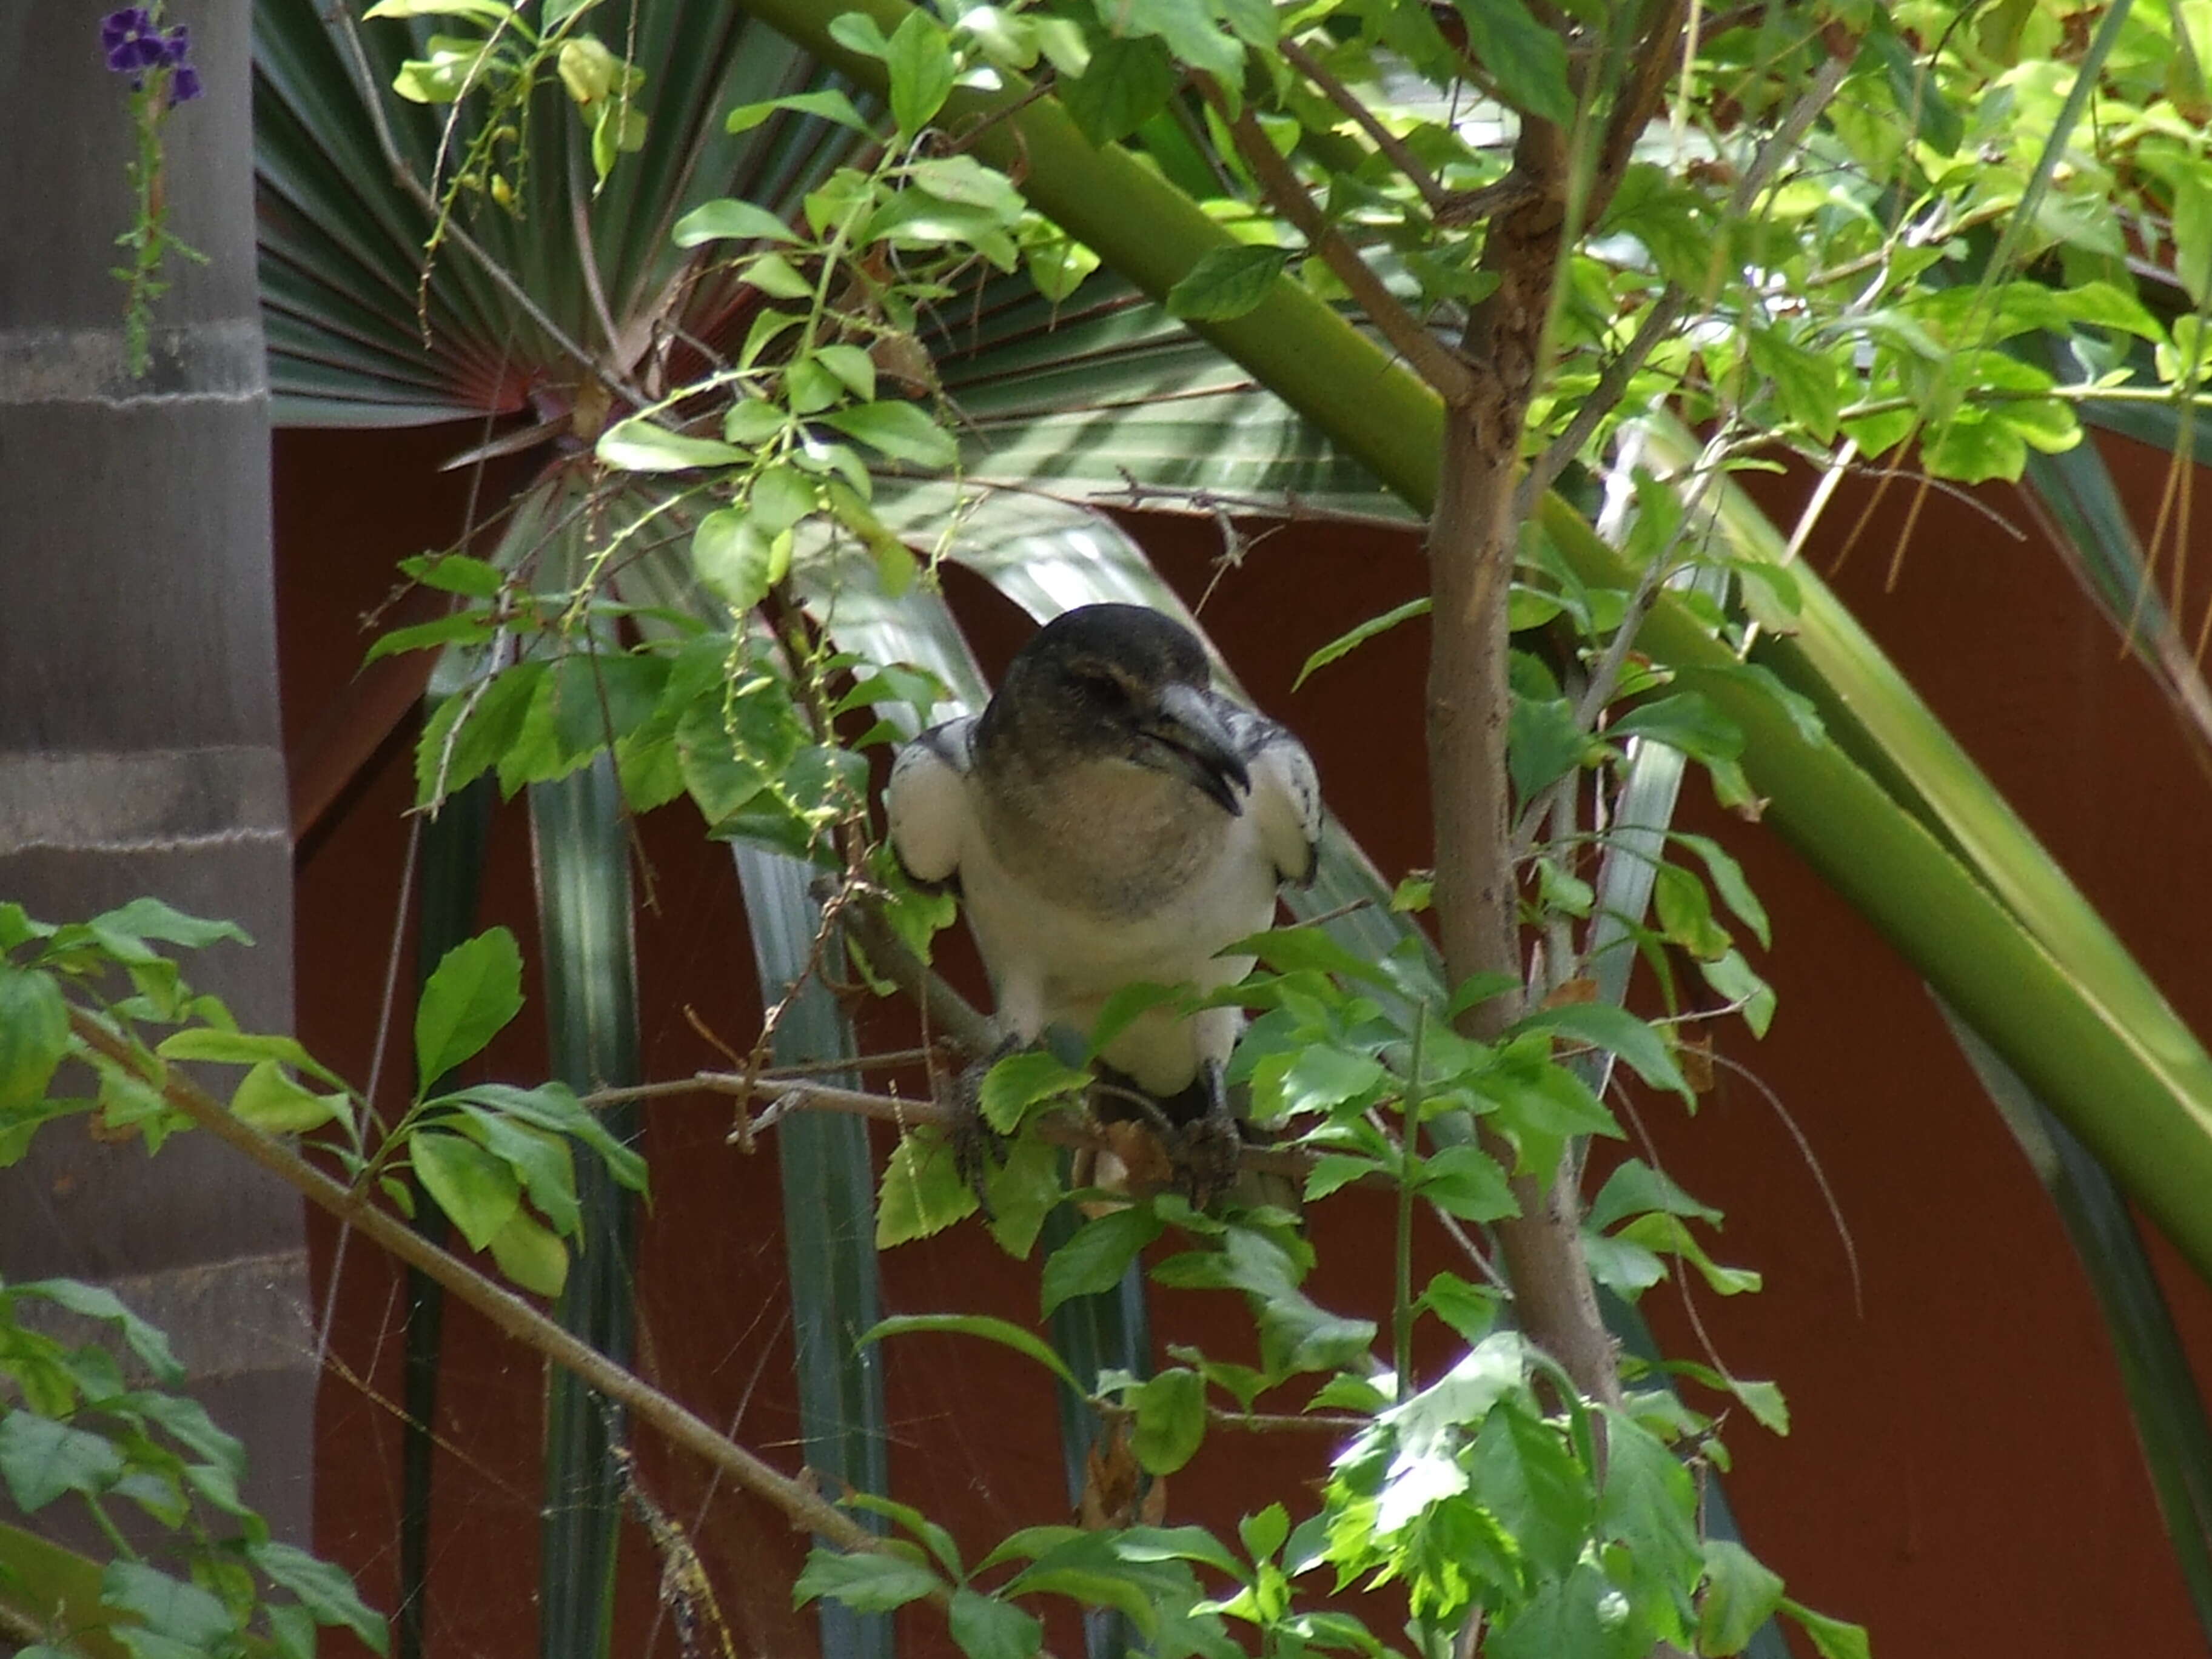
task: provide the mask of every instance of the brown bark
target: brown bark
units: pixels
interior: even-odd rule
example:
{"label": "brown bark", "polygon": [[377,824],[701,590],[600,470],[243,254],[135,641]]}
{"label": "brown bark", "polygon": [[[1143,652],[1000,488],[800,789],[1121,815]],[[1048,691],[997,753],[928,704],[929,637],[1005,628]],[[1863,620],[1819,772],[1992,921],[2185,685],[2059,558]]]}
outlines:
{"label": "brown bark", "polygon": [[[1482,263],[1498,277],[1498,287],[1471,315],[1462,345],[1477,383],[1472,398],[1448,410],[1441,489],[1429,541],[1434,616],[1428,698],[1428,739],[1437,858],[1436,899],[1448,972],[1453,984],[1486,970],[1518,975],[1517,892],[1510,842],[1506,734],[1509,708],[1507,614],[1518,528],[1511,507],[1527,409],[1539,374],[1566,222],[1567,166],[1562,134],[1531,119],[1516,149],[1516,167],[1536,194],[1493,222]],[[1498,1243],[1523,1332],[1559,1362],[1584,1395],[1612,1403],[1621,1396],[1613,1343],[1601,1322],[1581,1244],[1579,1198],[1570,1158],[1547,1188],[1528,1175],[1513,1179],[1521,1215],[1498,1224]],[[1470,1036],[1492,1036],[1514,1012],[1495,1001],[1462,1018]],[[1486,1134],[1486,1147],[1510,1167],[1510,1149]]]}

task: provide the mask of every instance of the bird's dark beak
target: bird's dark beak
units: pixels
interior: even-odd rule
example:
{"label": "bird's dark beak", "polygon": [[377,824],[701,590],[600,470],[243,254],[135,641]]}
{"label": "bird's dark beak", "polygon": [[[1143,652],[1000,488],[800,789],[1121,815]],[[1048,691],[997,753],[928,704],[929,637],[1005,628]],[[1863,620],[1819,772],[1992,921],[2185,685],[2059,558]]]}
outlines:
{"label": "bird's dark beak", "polygon": [[1236,753],[1228,729],[1202,693],[1188,685],[1172,682],[1161,694],[1158,713],[1144,721],[1140,729],[1152,742],[1155,765],[1183,777],[1233,816],[1242,815],[1242,796],[1251,789],[1249,771]]}

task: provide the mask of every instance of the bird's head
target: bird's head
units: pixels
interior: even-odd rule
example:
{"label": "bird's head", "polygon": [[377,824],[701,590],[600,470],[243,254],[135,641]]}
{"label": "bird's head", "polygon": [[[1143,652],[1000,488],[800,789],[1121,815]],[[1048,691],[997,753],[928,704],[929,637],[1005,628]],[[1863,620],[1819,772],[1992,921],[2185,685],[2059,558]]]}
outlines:
{"label": "bird's head", "polygon": [[976,738],[983,750],[1012,751],[1047,764],[1117,757],[1183,779],[1233,815],[1240,814],[1251,778],[1209,693],[1210,671],[1203,647],[1190,631],[1161,613],[1137,605],[1100,603],[1068,611],[1038,631],[1017,654],[983,717]]}

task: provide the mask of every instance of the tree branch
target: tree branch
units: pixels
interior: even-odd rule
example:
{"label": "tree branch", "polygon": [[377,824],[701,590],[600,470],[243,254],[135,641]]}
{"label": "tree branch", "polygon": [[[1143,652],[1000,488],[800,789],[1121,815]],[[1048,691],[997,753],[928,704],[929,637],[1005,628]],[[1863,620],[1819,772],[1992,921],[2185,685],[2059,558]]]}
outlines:
{"label": "tree branch", "polygon": [[[569,1371],[593,1391],[620,1403],[676,1445],[692,1452],[786,1515],[796,1527],[818,1534],[843,1551],[880,1551],[884,1542],[801,1480],[787,1476],[716,1431],[678,1402],[583,1342],[517,1296],[499,1287],[394,1217],[338,1184],[290,1148],[246,1125],[175,1067],[167,1067],[159,1087],[164,1101],[211,1135],[301,1193],[307,1200],[443,1286],[507,1335]],[[129,1043],[88,1012],[70,1009],[71,1031],[88,1048],[142,1077],[142,1059]],[[939,1591],[933,1599],[945,1604],[950,1594]]]}
{"label": "tree branch", "polygon": [[1402,307],[1356,249],[1327,221],[1287,161],[1275,150],[1248,106],[1231,120],[1217,90],[1208,86],[1206,95],[1231,131],[1237,149],[1271,204],[1289,220],[1352,295],[1368,318],[1405,360],[1451,407],[1462,404],[1473,394],[1474,382],[1466,366]]}
{"label": "tree branch", "polygon": [[1460,194],[1446,190],[1411,151],[1334,73],[1287,35],[1279,41],[1278,48],[1285,61],[1308,77],[1374,142],[1378,150],[1413,185],[1433,215],[1443,213],[1458,199]]}

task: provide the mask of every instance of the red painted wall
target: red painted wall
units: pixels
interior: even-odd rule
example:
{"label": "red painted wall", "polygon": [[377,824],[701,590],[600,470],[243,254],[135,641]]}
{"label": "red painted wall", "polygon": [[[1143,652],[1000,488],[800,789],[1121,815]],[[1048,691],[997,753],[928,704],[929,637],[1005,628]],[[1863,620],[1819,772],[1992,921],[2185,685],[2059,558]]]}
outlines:
{"label": "red painted wall", "polygon": [[[1759,1089],[1726,1071],[1693,1121],[1672,1103],[1638,1102],[1633,1131],[1674,1176],[1729,1213],[1723,1257],[1766,1274],[1765,1295],[1695,1303],[1705,1334],[1734,1371],[1779,1380],[1796,1413],[1786,1441],[1741,1424],[1729,1489],[1753,1545],[1813,1605],[1867,1622],[1883,1659],[2193,1651],[2200,1641],[2163,1540],[2099,1319],[2053,1213],[1909,971],[1770,835],[1721,814],[1693,787],[1690,821],[1728,840],[1773,914],[1781,1012],[1764,1044],[1730,1030],[1720,1045],[1782,1101],[1834,1190],[1858,1256],[1859,1292],[1796,1138]],[[2047,548],[2005,541],[1982,516],[1939,495],[1924,504],[1894,592],[1881,580],[1910,497],[1899,489],[1876,511],[1838,586],[2200,1031],[2212,1033],[2212,985],[2201,970],[2212,851],[2200,758]],[[1407,538],[1306,525],[1269,537],[1220,582],[1204,617],[1263,707],[1298,727],[1316,755],[1330,801],[1389,875],[1428,861],[1419,715],[1426,629],[1413,623],[1291,694],[1304,655],[1352,622],[1421,591],[1419,550]],[[710,1420],[789,1468],[798,1432],[774,1163],[726,1146],[726,1109],[702,1100],[655,1104],[647,1129],[656,1196],[640,1243],[641,1368]],[[328,765],[366,611],[387,591],[391,560],[457,534],[466,486],[431,469],[463,436],[283,434],[278,446],[278,540],[287,719],[297,774]],[[540,1365],[459,1311],[449,1313],[429,1630],[438,1656],[531,1652]],[[912,1337],[890,1356],[893,1480],[979,1549],[1014,1527],[1066,1514],[1052,1400],[1032,1370],[971,1342]],[[298,867],[301,1035],[356,1077],[369,1070],[407,852],[405,745],[390,744],[304,845]],[[319,1537],[386,1607],[394,1594],[402,1304],[396,1275],[357,1241],[343,1250],[323,1407]],[[742,1046],[759,1011],[732,868],[679,805],[643,825],[659,902],[638,924],[650,1075],[714,1063],[683,1006]],[[785,1590],[804,1548],[776,1516],[648,1442],[641,1465],[653,1498],[692,1532],[742,1652],[811,1651],[812,1617],[790,1613]],[[1034,1315],[1032,1279],[968,1230],[884,1258],[886,1308]],[[1226,1525],[1283,1481],[1320,1474],[1326,1443],[1214,1439],[1170,1487],[1171,1516]],[[1321,1209],[1322,1300],[1371,1314],[1383,1296],[1368,1266],[1383,1213],[1356,1196]],[[526,822],[511,807],[498,820],[484,916],[532,937]],[[625,1539],[625,1651],[677,1654],[641,1533]],[[1129,521],[1187,594],[1204,589],[1218,542],[1210,524],[1158,517]],[[1027,631],[1002,600],[955,573],[948,589],[993,667]],[[1222,1299],[1181,1295],[1156,1304],[1161,1340],[1224,1340],[1244,1320]],[[2212,1295],[2159,1246],[2161,1269],[2201,1370],[2212,1356]],[[544,1075],[536,999],[487,1061],[501,1076]],[[1669,1351],[1696,1355],[1702,1343],[1677,1293],[1662,1286],[1645,1304]],[[2155,460],[2113,446],[2135,499],[2157,500]],[[386,1044],[386,1076],[404,1066],[404,1012]],[[913,1651],[944,1651],[943,1632],[917,1620]],[[326,1284],[341,1252],[320,1229],[317,1272]],[[898,1042],[898,1019],[872,1014],[870,1041]],[[1847,487],[1830,522],[1848,526],[1863,498]]]}

